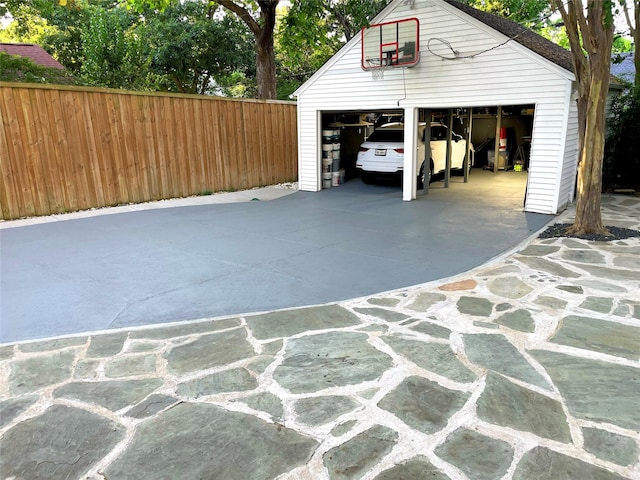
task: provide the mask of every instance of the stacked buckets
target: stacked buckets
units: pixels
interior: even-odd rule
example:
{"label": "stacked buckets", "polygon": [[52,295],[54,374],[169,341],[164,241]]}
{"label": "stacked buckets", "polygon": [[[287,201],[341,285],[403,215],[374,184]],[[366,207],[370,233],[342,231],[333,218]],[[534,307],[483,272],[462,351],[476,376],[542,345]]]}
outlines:
{"label": "stacked buckets", "polygon": [[344,178],[345,174],[344,169],[340,169],[340,130],[322,130],[322,188],[330,188],[333,186],[338,186],[344,183]]}

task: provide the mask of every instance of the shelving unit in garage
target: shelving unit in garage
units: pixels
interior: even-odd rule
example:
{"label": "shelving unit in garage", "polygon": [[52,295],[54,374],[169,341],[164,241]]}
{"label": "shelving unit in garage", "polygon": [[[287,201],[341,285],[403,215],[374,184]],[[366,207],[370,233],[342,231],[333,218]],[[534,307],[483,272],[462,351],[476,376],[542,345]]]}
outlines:
{"label": "shelving unit in garage", "polygon": [[358,175],[355,166],[357,155],[361,144],[372,132],[374,128],[374,123],[367,120],[370,113],[342,113],[340,114],[324,114],[323,119],[323,123],[327,129],[339,130],[340,156],[340,170],[344,171],[344,179],[343,183]]}
{"label": "shelving unit in garage", "polygon": [[341,149],[340,138],[341,134],[340,129],[330,129],[322,130],[322,152],[323,156],[322,163],[322,185],[323,189],[339,186],[345,181],[345,170],[340,168],[341,154]]}

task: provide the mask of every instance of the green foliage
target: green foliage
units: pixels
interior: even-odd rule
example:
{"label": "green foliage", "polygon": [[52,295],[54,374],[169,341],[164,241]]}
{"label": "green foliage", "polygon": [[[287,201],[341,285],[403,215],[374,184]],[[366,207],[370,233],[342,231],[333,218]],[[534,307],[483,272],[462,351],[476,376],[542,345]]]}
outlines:
{"label": "green foliage", "polygon": [[11,43],[34,43],[38,44],[42,38],[55,29],[55,27],[51,27],[45,20],[37,16],[28,16],[21,21],[14,20],[5,28],[0,30],[0,42]]}
{"label": "green foliage", "polygon": [[633,43],[631,39],[619,35],[614,37],[613,44],[613,53],[620,53],[629,52],[633,50]]}
{"label": "green foliage", "polygon": [[38,65],[28,58],[18,56],[0,52],[0,81],[11,82],[75,85],[80,85],[81,81],[75,78],[66,71],[54,68],[50,68]]}
{"label": "green foliage", "polygon": [[112,8],[117,2],[113,0],[68,0],[66,6],[59,5],[58,1],[46,0],[8,0],[6,4],[14,20],[5,31],[12,37],[7,41],[35,43],[40,45],[76,76],[80,76],[84,56],[82,44],[82,30],[88,24],[91,11],[90,8]]}
{"label": "green foliage", "polygon": [[90,85],[137,90],[155,90],[240,96],[255,95],[255,55],[253,38],[246,26],[232,15],[214,15],[217,6],[197,1],[186,2],[157,0],[127,2],[138,9],[125,8],[125,2],[118,0],[67,0],[66,6],[51,0],[9,0],[7,6],[16,20],[5,34],[7,41],[39,43],[70,71]]}
{"label": "green foliage", "polygon": [[550,5],[549,0],[462,0],[473,7],[500,16],[521,24],[528,28],[538,30],[543,27],[543,20],[550,10]]}
{"label": "green foliage", "polygon": [[81,35],[84,59],[81,69],[82,76],[92,85],[117,88],[126,88],[135,89],[137,79],[139,78],[142,46],[138,38],[128,32],[133,20],[125,9],[119,8],[108,9],[91,8],[88,15],[88,22],[82,30]]}
{"label": "green foliage", "polygon": [[294,90],[314,73],[348,41],[360,32],[361,28],[368,25],[375,16],[388,4],[391,0],[302,0],[294,3],[282,20],[276,33],[278,72],[278,98],[287,99]]}
{"label": "green foliage", "polygon": [[147,11],[151,10],[162,11],[169,7],[178,2],[170,0],[125,0],[124,3],[126,4],[127,8],[138,12]]}
{"label": "green foliage", "polygon": [[150,48],[151,68],[156,74],[165,75],[173,80],[178,91],[186,93],[212,93],[236,96],[243,96],[252,90],[252,81],[255,76],[255,57],[252,34],[242,22],[230,15],[219,17],[215,15],[215,10],[204,4],[197,2],[189,2],[172,6],[152,15],[144,15],[149,19],[137,29],[139,34],[144,37]]}
{"label": "green foliage", "polygon": [[607,188],[634,188],[640,191],[640,151],[637,147],[640,136],[640,94],[634,94],[630,88],[626,93],[617,97],[612,104],[612,116],[609,120],[603,167],[603,185]]}

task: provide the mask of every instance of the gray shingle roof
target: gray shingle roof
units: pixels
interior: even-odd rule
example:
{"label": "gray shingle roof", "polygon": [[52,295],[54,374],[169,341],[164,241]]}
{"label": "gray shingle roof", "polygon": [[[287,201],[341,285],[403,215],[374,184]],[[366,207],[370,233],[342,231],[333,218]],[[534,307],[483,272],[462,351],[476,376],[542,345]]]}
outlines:
{"label": "gray shingle roof", "polygon": [[625,52],[627,53],[615,54],[614,53],[611,65],[611,74],[626,81],[633,82],[635,75],[634,52]]}
{"label": "gray shingle roof", "polygon": [[519,24],[499,16],[478,10],[454,0],[445,0],[446,2],[490,27],[511,38],[518,43],[568,71],[573,72],[573,67],[571,53],[563,48],[547,39]]}

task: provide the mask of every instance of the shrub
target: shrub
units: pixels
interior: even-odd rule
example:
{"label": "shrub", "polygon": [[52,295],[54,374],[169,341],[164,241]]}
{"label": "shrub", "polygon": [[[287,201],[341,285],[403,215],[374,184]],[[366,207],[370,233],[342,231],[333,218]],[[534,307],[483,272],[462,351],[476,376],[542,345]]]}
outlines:
{"label": "shrub", "polygon": [[612,103],[612,115],[608,122],[607,134],[603,167],[603,190],[607,191],[617,188],[633,188],[640,192],[640,148],[638,148],[638,141],[640,134],[640,91],[634,94],[632,88],[625,93],[618,96]]}
{"label": "shrub", "polygon": [[11,55],[4,52],[0,52],[0,81],[11,82],[38,83],[43,83],[73,85],[80,85],[82,83],[65,70],[45,67],[37,64],[28,58],[17,55]]}

